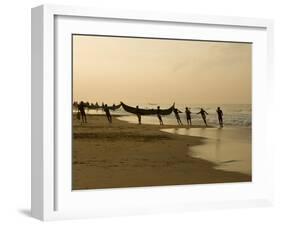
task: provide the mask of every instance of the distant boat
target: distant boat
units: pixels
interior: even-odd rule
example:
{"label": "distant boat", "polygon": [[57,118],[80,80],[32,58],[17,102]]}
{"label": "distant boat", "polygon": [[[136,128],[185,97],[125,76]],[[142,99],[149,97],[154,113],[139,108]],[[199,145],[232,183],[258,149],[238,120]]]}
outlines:
{"label": "distant boat", "polygon": [[111,110],[115,111],[116,110],[120,108],[121,106],[121,104],[115,105],[114,103],[112,106],[108,106],[108,109]]}
{"label": "distant boat", "polygon": [[[92,104],[88,106],[86,106],[90,109],[96,110],[100,109],[104,109],[105,105],[100,106],[97,104]],[[108,109],[114,111],[121,107],[121,104],[115,105],[114,103],[112,106],[108,106]]]}
{"label": "distant boat", "polygon": [[91,109],[95,110],[96,108],[96,110],[101,108],[102,107],[97,104],[89,104],[91,105],[87,106],[90,110]]}
{"label": "distant boat", "polygon": [[[153,115],[157,114],[157,109],[143,109],[139,108],[138,110],[139,114],[144,115]],[[124,102],[121,102],[121,106],[125,109],[124,110],[130,113],[137,114],[137,109],[134,107],[132,107],[123,103]],[[174,103],[170,108],[166,109],[160,109],[159,111],[160,115],[168,115],[172,113],[174,108],[174,104],[175,105]]]}

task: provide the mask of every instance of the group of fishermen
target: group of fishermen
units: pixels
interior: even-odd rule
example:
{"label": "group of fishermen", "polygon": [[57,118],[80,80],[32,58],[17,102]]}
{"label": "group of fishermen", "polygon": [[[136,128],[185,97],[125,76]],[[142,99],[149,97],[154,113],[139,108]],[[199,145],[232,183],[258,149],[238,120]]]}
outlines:
{"label": "group of fishermen", "polygon": [[[223,112],[219,106],[216,110],[220,127],[223,127]],[[191,113],[190,108],[186,107],[185,114],[186,112],[187,125],[191,126],[192,124],[191,117],[192,111]],[[205,125],[208,126],[207,123],[206,115],[208,115],[208,111],[207,113],[202,107],[199,112],[195,113],[198,114],[200,114],[203,120]],[[176,108],[173,110],[176,118],[179,125],[183,125],[180,118],[179,113],[183,113]],[[158,117],[160,121],[162,121],[161,116],[160,114],[160,119],[158,115]],[[160,123],[161,125],[161,122]]]}
{"label": "group of fishermen", "polygon": [[[77,110],[78,108],[77,117],[80,121],[80,114],[81,116],[82,123],[87,123],[87,118],[85,110],[85,108],[87,105],[82,101],[78,104],[77,105]],[[112,117],[110,113],[110,111],[107,105],[108,104],[104,104],[101,106],[103,106],[102,108],[106,114],[107,118],[110,124],[111,122],[112,124]]]}
{"label": "group of fishermen", "polygon": [[[78,119],[80,119],[80,114],[83,123],[87,123],[87,119],[85,109],[85,105],[83,101],[81,101],[77,106],[78,110],[78,114],[77,115]],[[192,125],[192,120],[190,108],[186,107],[185,111],[187,123],[188,127]],[[219,106],[216,110],[220,127],[223,127],[223,112]],[[105,113],[109,123],[112,123],[112,117],[110,111],[106,103],[102,108]],[[183,113],[181,111],[174,107],[173,111],[178,124],[183,126],[179,113]],[[208,126],[207,123],[206,115],[208,115],[208,111],[207,113],[202,107],[199,112],[195,114],[200,114],[205,125]],[[157,109],[157,116],[161,125],[164,125],[160,111],[160,106],[158,106]],[[139,106],[136,106],[136,114],[138,118],[138,123],[141,124],[141,114],[139,111]]]}
{"label": "group of fishermen", "polygon": [[[192,112],[191,113],[190,108],[186,107],[185,111],[187,123],[188,126],[191,126],[192,124],[191,116]],[[223,127],[223,112],[219,106],[216,111],[218,116],[218,119],[220,127]],[[179,125],[183,125],[183,124],[180,117],[179,113],[183,113],[181,111],[176,108],[174,108],[173,111],[175,115],[177,122]],[[208,115],[208,114],[202,107],[199,112],[195,113],[198,114],[200,114],[206,126],[208,126],[207,124],[206,115]],[[160,107],[158,106],[157,110],[158,110],[157,114],[160,124],[160,125],[164,125],[163,122],[161,114],[159,114]],[[140,120],[140,116],[138,116],[139,120],[139,124],[141,124]]]}

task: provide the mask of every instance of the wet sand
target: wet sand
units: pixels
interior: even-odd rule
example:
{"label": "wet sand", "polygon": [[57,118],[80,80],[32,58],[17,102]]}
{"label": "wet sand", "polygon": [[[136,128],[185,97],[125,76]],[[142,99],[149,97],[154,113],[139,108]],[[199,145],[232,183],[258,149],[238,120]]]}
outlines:
{"label": "wet sand", "polygon": [[199,145],[203,145],[206,138],[191,136],[183,136],[160,131],[160,129],[173,128],[176,126],[143,125],[131,124],[113,117],[113,123],[109,124],[105,116],[99,115],[90,115],[88,118],[88,123],[82,125],[73,117],[73,185],[73,190],[80,189],[113,188],[169,185],[192,184],[218,183],[231,182],[244,182],[251,181],[251,175],[235,172],[224,171],[216,168],[216,164],[209,161],[193,157],[191,154],[191,148]]}
{"label": "wet sand", "polygon": [[239,172],[251,175],[252,169],[252,162],[251,127],[234,127],[214,128],[216,127],[207,129],[203,128],[184,128],[162,129],[167,132],[179,135],[185,135],[201,137],[208,138],[204,140],[204,144],[191,147],[191,156],[207,160],[216,163],[216,169]]}

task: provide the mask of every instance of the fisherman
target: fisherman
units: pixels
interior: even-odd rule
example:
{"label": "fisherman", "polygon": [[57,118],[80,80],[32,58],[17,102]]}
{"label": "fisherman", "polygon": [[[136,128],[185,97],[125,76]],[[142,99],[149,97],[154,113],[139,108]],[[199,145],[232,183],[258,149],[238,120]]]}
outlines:
{"label": "fisherman", "polygon": [[78,104],[77,101],[74,101],[73,104],[73,108],[77,109],[78,108]]}
{"label": "fisherman", "polygon": [[177,120],[177,122],[179,125],[183,125],[180,118],[179,113],[181,113],[177,108],[173,108],[175,109],[173,110],[176,118]]}
{"label": "fisherman", "polygon": [[89,102],[86,102],[84,106],[87,108],[87,114],[89,112],[90,104]]}
{"label": "fisherman", "polygon": [[191,112],[189,108],[187,106],[186,108],[186,112],[185,110],[187,121],[187,125],[191,126],[192,125],[191,118]]}
{"label": "fisherman", "polygon": [[201,116],[206,126],[207,126],[206,115],[207,114],[208,116],[208,114],[202,107],[199,112],[196,114],[201,114]]}
{"label": "fisherman", "polygon": [[160,112],[160,106],[158,106],[157,109],[157,116],[159,120],[160,124],[160,125],[164,125],[162,119]]}
{"label": "fisherman", "polygon": [[111,122],[112,124],[112,117],[110,113],[110,111],[106,103],[104,106],[104,110],[106,114],[107,118],[110,124]]}
{"label": "fisherman", "polygon": [[221,107],[217,107],[217,111],[219,123],[221,128],[223,127],[223,111],[219,108]]}
{"label": "fisherman", "polygon": [[79,106],[78,102],[74,101],[72,106],[73,108],[73,110],[77,110],[77,112],[76,116],[79,121],[80,119],[80,114],[78,108],[78,104]]}
{"label": "fisherman", "polygon": [[83,101],[81,101],[78,106],[78,111],[80,112],[82,119],[82,121],[81,124],[82,122],[87,123],[87,120],[85,110],[85,105]]}
{"label": "fisherman", "polygon": [[94,106],[94,110],[95,108],[97,112],[99,108],[99,105],[97,101]]}
{"label": "fisherman", "polygon": [[139,106],[136,106],[136,114],[138,118],[138,123],[141,124],[141,115],[139,110]]}

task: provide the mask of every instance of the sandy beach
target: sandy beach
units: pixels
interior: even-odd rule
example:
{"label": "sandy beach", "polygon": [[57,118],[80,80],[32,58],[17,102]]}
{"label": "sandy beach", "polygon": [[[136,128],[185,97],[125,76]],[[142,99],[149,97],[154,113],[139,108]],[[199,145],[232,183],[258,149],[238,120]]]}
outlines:
{"label": "sandy beach", "polygon": [[119,120],[113,116],[113,123],[109,124],[105,116],[99,115],[89,115],[87,124],[82,125],[73,116],[73,189],[87,189],[128,187],[151,186],[168,185],[214,183],[237,182],[242,182],[251,181],[251,176],[249,175],[237,172],[231,172],[215,169],[216,164],[202,159],[192,157],[190,151],[191,147],[204,144],[204,138],[192,136],[182,136],[159,131],[165,128],[173,128],[176,126],[139,125],[129,123]]}

